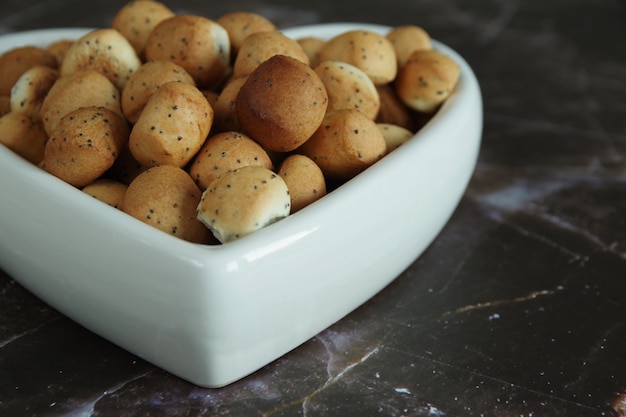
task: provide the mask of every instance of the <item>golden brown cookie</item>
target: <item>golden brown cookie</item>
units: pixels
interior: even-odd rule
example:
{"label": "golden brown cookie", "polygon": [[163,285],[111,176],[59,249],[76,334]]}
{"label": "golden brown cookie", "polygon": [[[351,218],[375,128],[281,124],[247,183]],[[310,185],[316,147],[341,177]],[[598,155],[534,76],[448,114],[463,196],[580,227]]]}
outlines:
{"label": "golden brown cookie", "polygon": [[328,105],[328,97],[324,85],[317,74],[308,65],[293,57],[281,55],[275,55],[259,65],[247,79],[237,95],[236,104],[237,117],[240,125],[246,133],[268,150],[282,152],[294,150],[308,139],[321,123]]}
{"label": "golden brown cookie", "polygon": [[320,126],[309,140],[298,150],[313,160],[321,169],[327,180],[345,181],[350,179],[367,168],[384,156],[386,152],[386,142],[376,123],[358,111],[353,109],[328,111]]}
{"label": "golden brown cookie", "polygon": [[82,191],[91,196],[115,208],[121,209],[125,194],[127,189],[127,185],[111,179],[106,179],[98,179],[84,187]]}
{"label": "golden brown cookie", "polygon": [[451,94],[460,76],[460,68],[457,62],[446,54],[433,49],[434,50],[415,50],[399,73],[395,83],[396,92],[403,102],[412,109],[425,113],[433,113]]}
{"label": "golden brown cookie", "polygon": [[66,39],[62,39],[53,42],[48,45],[45,49],[52,54],[55,58],[57,62],[59,69],[63,61],[67,52],[74,42],[74,40]]}
{"label": "golden brown cookie", "polygon": [[329,99],[328,110],[350,109],[350,108],[358,110],[371,119],[375,119],[378,113],[380,106],[380,98],[376,87],[369,77],[360,69],[350,64],[339,61],[324,61],[315,67],[315,71],[325,86]]}
{"label": "golden brown cookie", "polygon": [[412,25],[402,25],[394,27],[388,32],[386,36],[393,46],[395,51],[399,68],[403,67],[410,56],[415,50],[427,50],[432,49],[432,43],[429,33],[420,26]]}
{"label": "golden brown cookie", "polygon": [[261,146],[246,135],[238,132],[231,131],[218,133],[208,138],[202,148],[195,157],[190,166],[189,171],[192,178],[200,188],[202,190],[206,189],[211,182],[218,177],[226,172],[250,165],[255,165],[262,166],[273,171],[274,166],[269,156]]}
{"label": "golden brown cookie", "polygon": [[326,40],[311,36],[313,37],[306,37],[297,39],[298,44],[300,45],[309,58],[310,66],[314,68],[319,65],[320,61],[320,52],[323,46],[326,42]]}
{"label": "golden brown cookie", "polygon": [[61,77],[53,84],[43,102],[41,108],[40,115],[47,133],[51,135],[60,119],[69,113],[81,107],[104,107],[116,112],[123,117],[120,102],[120,94],[116,86],[105,76],[94,70],[75,73]]}
{"label": "golden brown cookie", "polygon": [[353,65],[366,73],[376,85],[389,83],[395,79],[397,72],[397,60],[393,46],[385,36],[369,30],[351,30],[342,33],[330,39],[325,43],[320,52],[320,61],[334,60],[346,62]]}
{"label": "golden brown cookie", "polygon": [[383,85],[378,85],[377,88],[380,100],[380,107],[375,121],[379,123],[386,123],[398,125],[412,131],[416,131],[415,123],[412,110],[407,107],[398,96],[394,88],[393,84],[385,84]]}
{"label": "golden brown cookie", "polygon": [[23,46],[11,49],[5,52],[0,55],[0,95],[9,95],[13,86],[22,74],[35,65],[42,65],[57,69],[58,65],[55,56],[50,52],[42,48],[31,46]]}
{"label": "golden brown cookie", "polygon": [[81,188],[94,181],[102,175],[111,167],[123,148],[128,139],[129,129],[126,120],[111,110],[101,107],[81,107],[62,118],[46,144],[42,166],[45,170],[72,185]]}
{"label": "golden brown cookie", "polygon": [[233,79],[226,84],[219,94],[214,107],[214,125],[213,127],[216,132],[225,131],[240,131],[241,128],[237,118],[236,107],[236,99],[241,87],[246,81],[247,77]]}
{"label": "golden brown cookie", "polygon": [[323,197],[327,193],[326,182],[323,173],[317,164],[307,156],[299,154],[290,154],[282,163],[278,172],[287,185],[291,199],[291,213],[294,213]]}
{"label": "golden brown cookie", "polygon": [[127,189],[122,206],[122,210],[129,215],[170,235],[195,243],[206,243],[210,241],[210,233],[207,229],[196,217],[196,210],[201,198],[201,192],[193,181],[183,169],[170,165],[159,165],[150,168],[139,175],[130,183]]}
{"label": "golden brown cookie", "polygon": [[273,31],[269,32],[260,32],[254,33],[245,38],[242,44],[233,66],[233,78],[245,77],[252,73],[261,63],[276,55],[288,56],[296,59],[307,65],[311,65],[308,56],[297,42],[278,31]]}
{"label": "golden brown cookie", "polygon": [[135,50],[140,59],[145,59],[144,51],[147,38],[152,29],[163,20],[176,14],[164,4],[160,2],[152,0],[134,0],[127,3],[119,9],[112,21],[112,27],[118,31],[128,40]]}
{"label": "golden brown cookie", "polygon": [[136,160],[143,165],[148,167],[161,164],[182,167],[188,163],[202,146],[210,131],[213,120],[213,110],[205,97],[199,89],[192,85],[173,81],[164,83],[148,100],[139,118],[132,128],[129,143],[129,149]]}
{"label": "golden brown cookie", "polygon": [[181,82],[195,86],[195,82],[189,73],[183,68],[173,62],[167,61],[150,61],[142,64],[134,74],[132,74],[121,93],[121,104],[122,110],[127,119],[132,123],[136,122],[150,96],[159,89],[161,85],[167,82],[174,81]]}
{"label": "golden brown cookie", "polygon": [[260,14],[252,12],[239,11],[225,14],[221,16],[217,19],[217,23],[224,27],[228,33],[231,47],[231,54],[233,58],[236,56],[245,38],[251,34],[259,32],[277,31],[277,27],[269,20]]}
{"label": "golden brown cookie", "polygon": [[6,114],[0,117],[0,142],[8,148],[33,164],[39,164],[43,158],[46,144],[48,136],[40,119],[31,113],[14,111]]}
{"label": "golden brown cookie", "polygon": [[10,95],[0,95],[0,118],[11,111]]}

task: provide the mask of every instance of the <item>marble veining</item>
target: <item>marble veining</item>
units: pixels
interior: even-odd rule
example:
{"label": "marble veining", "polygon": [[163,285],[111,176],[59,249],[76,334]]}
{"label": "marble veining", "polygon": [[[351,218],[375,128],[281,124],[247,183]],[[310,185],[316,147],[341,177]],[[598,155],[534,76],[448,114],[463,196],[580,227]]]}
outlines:
{"label": "marble veining", "polygon": [[[485,127],[478,165],[464,198],[440,237],[399,278],[359,309],[291,352],[253,374],[222,389],[204,389],[183,381],[120,349],[70,321],[34,297],[4,273],[0,271],[0,415],[66,417],[173,415],[190,416],[578,416],[626,416],[626,306],[622,298],[626,290],[626,162],[626,55],[625,2],[617,0],[549,0],[541,2],[506,0],[387,1],[362,3],[327,1],[297,5],[277,0],[257,2],[238,0],[216,4],[187,0],[175,3],[176,11],[216,16],[231,10],[259,11],[283,27],[333,21],[360,21],[390,25],[417,23],[432,31],[433,36],[458,50],[476,71],[484,95]],[[124,1],[9,0],[0,16],[0,33],[44,27],[106,25]]]}

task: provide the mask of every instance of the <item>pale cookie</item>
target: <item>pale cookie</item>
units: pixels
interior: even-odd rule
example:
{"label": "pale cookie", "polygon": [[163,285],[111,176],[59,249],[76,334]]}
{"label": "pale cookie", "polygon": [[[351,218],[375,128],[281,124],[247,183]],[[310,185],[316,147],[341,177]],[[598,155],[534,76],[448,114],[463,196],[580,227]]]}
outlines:
{"label": "pale cookie", "polygon": [[192,178],[200,188],[202,190],[206,189],[212,181],[226,172],[250,165],[255,165],[262,166],[273,171],[274,167],[272,161],[265,150],[257,143],[245,134],[231,131],[219,133],[209,137],[190,165],[189,172]]}
{"label": "pale cookie", "polygon": [[386,123],[376,123],[381,132],[385,140],[386,144],[386,154],[394,150],[406,142],[414,136],[414,133],[407,129],[403,127],[397,125]]}
{"label": "pale cookie", "polygon": [[165,60],[174,62],[185,69],[193,78],[200,89],[206,88],[211,89],[223,82],[230,68],[230,43],[227,31],[220,25],[214,21],[201,16],[191,15],[177,15],[161,21],[150,33],[146,41],[145,50],[146,60]]}
{"label": "pale cookie", "polygon": [[76,40],[66,52],[60,69],[63,76],[88,70],[95,70],[104,75],[121,91],[130,77],[140,66],[141,62],[133,47],[121,33],[111,28],[93,29]]}
{"label": "pale cookie", "polygon": [[352,30],[342,33],[332,38],[325,43],[320,52],[320,61],[334,60],[346,62],[360,69],[368,75],[376,85],[389,83],[395,79],[397,72],[397,60],[393,46],[389,40],[384,36],[375,32],[364,30]]}
{"label": "pale cookie", "polygon": [[43,102],[49,91],[59,77],[59,71],[50,67],[37,65],[26,71],[16,82],[11,91],[10,101],[11,111],[25,111],[40,117],[39,113]]}
{"label": "pale cookie", "polygon": [[203,193],[201,201],[197,209],[197,218],[212,231],[214,236],[222,243],[230,242],[255,232],[289,215],[290,211],[290,198],[287,186],[283,179],[272,171],[260,166],[248,166],[228,172],[211,183],[209,187]]}
{"label": "pale cookie", "polygon": [[201,147],[209,134],[213,119],[213,110],[205,97],[199,89],[193,85],[172,81],[163,84],[148,100],[139,118],[132,128],[129,143],[129,148],[132,154],[138,162],[147,167],[162,164],[173,165],[182,167],[190,161]]}
{"label": "pale cookie", "polygon": [[317,164],[307,156],[299,154],[291,154],[282,163],[277,175],[281,176],[287,185],[291,199],[291,213],[294,213],[323,197],[327,193],[326,182],[323,173]]}
{"label": "pale cookie", "polygon": [[122,205],[122,210],[131,216],[161,231],[184,240],[196,243],[210,243],[210,234],[206,227],[196,218],[196,210],[201,198],[201,192],[193,181],[183,169],[169,165],[159,165],[148,169],[136,177],[128,186]]}
{"label": "pale cookie", "polygon": [[380,106],[380,98],[376,87],[370,78],[360,69],[350,64],[339,61],[324,61],[315,67],[315,71],[325,86],[329,99],[328,110],[353,109],[359,110],[370,119],[375,119],[378,113]]}
{"label": "pale cookie", "polygon": [[425,113],[433,113],[450,95],[455,87],[460,75],[460,68],[457,62],[444,53],[434,50],[419,50],[412,53],[409,59],[399,73],[395,83],[396,91],[403,102],[412,109]]}
{"label": "pale cookie", "polygon": [[328,180],[347,181],[373,164],[386,154],[386,141],[375,123],[356,109],[328,111],[321,125],[307,142],[298,150],[313,160],[321,169]]}

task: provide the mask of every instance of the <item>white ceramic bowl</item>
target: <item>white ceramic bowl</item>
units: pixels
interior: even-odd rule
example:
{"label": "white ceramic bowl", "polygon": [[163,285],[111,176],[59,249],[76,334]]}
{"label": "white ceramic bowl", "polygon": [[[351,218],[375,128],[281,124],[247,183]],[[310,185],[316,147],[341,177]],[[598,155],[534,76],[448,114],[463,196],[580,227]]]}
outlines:
{"label": "white ceramic bowl", "polygon": [[[482,132],[482,101],[477,79],[464,59],[451,49],[435,41],[435,47],[454,57],[461,67],[461,77],[457,89],[430,122],[415,137],[352,180],[305,209],[241,240],[218,246],[197,245],[169,236],[87,195],[30,164],[0,145],[0,266],[27,289],[75,321],[112,342],[174,374],[204,387],[224,386],[256,370],[303,343],[366,301],[404,271],[427,247],[444,226],[460,201],[475,166]],[[13,34],[0,37],[0,52],[24,44],[45,45],[60,38],[77,38],[84,29],[58,29]],[[388,27],[359,24],[325,24],[285,30],[286,34],[295,38],[310,35],[326,38],[350,29],[363,28],[385,33]]]}

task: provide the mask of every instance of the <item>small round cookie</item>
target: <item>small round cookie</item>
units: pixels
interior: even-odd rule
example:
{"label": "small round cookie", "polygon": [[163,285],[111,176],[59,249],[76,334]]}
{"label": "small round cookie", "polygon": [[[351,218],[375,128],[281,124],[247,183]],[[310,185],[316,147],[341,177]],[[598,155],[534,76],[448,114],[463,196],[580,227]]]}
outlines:
{"label": "small round cookie", "polygon": [[207,229],[196,217],[196,210],[201,198],[201,192],[193,181],[183,169],[170,165],[158,165],[148,169],[136,177],[128,186],[122,205],[122,210],[131,216],[170,235],[195,243],[208,243],[210,239],[210,233]]}
{"label": "small round cookie", "polygon": [[281,176],[287,185],[291,199],[291,213],[294,213],[323,197],[327,192],[326,182],[323,174],[320,168],[313,160],[306,156],[301,154],[290,154],[282,163],[277,175]]}
{"label": "small round cookie", "polygon": [[214,106],[214,130],[218,132],[221,131],[240,131],[241,127],[237,119],[236,106],[236,99],[241,87],[246,81],[247,77],[240,78],[235,78],[228,82],[220,92]]}
{"label": "small round cookie", "polygon": [[67,52],[74,42],[74,40],[66,39],[63,39],[52,42],[46,48],[47,51],[53,54],[56,59],[59,68],[60,68]]}
{"label": "small round cookie", "polygon": [[182,167],[188,163],[202,146],[210,131],[213,120],[214,112],[207,100],[200,90],[196,86],[175,81],[171,81],[163,84],[148,100],[140,116],[132,128],[129,143],[129,149],[136,160],[143,165],[148,167],[161,164]]}
{"label": "small round cookie", "polygon": [[413,25],[403,25],[392,28],[386,36],[393,46],[395,51],[399,68],[403,67],[410,56],[415,50],[428,50],[432,49],[432,44],[430,36],[426,30],[419,26]]}
{"label": "small round cookie", "polygon": [[397,74],[397,60],[393,46],[385,36],[369,30],[351,30],[342,33],[330,39],[325,43],[320,52],[320,61],[334,60],[346,62],[353,65],[366,73],[376,85],[389,83],[394,80]]}
{"label": "small round cookie", "polygon": [[415,123],[413,119],[413,113],[402,101],[398,96],[394,88],[393,84],[385,84],[383,85],[378,85],[377,88],[380,100],[380,107],[375,121],[379,123],[387,123],[401,126],[411,131],[416,131]]}
{"label": "small round cookie", "polygon": [[62,117],[71,112],[81,107],[104,107],[116,112],[123,117],[120,102],[120,93],[116,86],[105,76],[94,70],[90,70],[60,77],[53,85],[44,99],[41,108],[40,115],[47,133],[51,135]]}
{"label": "small round cookie", "polygon": [[50,137],[46,144],[42,168],[73,186],[81,188],[91,183],[101,176],[111,167],[123,148],[129,136],[129,130],[127,122],[118,114],[111,110],[101,107],[82,107],[63,117]]}
{"label": "small round cookie", "polygon": [[395,83],[396,92],[402,101],[409,107],[422,113],[433,113],[451,94],[460,76],[460,68],[457,62],[447,55],[438,50],[415,50],[399,73]]}
{"label": "small round cookie", "polygon": [[37,65],[24,72],[20,78],[16,82],[11,91],[10,101],[11,111],[25,111],[40,117],[39,112],[40,112],[43,101],[59,76],[59,70],[45,66]]}
{"label": "small round cookie", "polygon": [[76,40],[66,52],[65,56],[60,69],[62,76],[92,69],[103,74],[121,91],[130,77],[140,66],[141,62],[134,49],[127,39],[117,30],[111,28],[93,29]]}
{"label": "small round cookie", "polygon": [[269,20],[263,16],[257,13],[251,12],[238,11],[225,14],[219,17],[216,22],[225,28],[228,33],[231,47],[231,52],[233,59],[237,54],[245,38],[252,33],[263,32],[276,31],[277,27]]}
{"label": "small round cookie", "polygon": [[238,239],[261,229],[289,215],[290,211],[290,198],[287,186],[283,179],[272,171],[260,166],[248,166],[226,173],[212,182],[209,187],[203,192],[201,201],[197,209],[197,218],[211,230],[213,234],[220,242],[225,243]]}
{"label": "small round cookie", "polygon": [[10,95],[0,95],[0,117],[1,117],[10,112],[11,108]]}
{"label": "small round cookie", "polygon": [[190,166],[189,171],[190,175],[202,191],[206,189],[211,182],[218,177],[226,172],[250,165],[255,165],[262,166],[273,171],[274,167],[272,161],[267,153],[262,147],[248,136],[238,132],[231,131],[229,132],[221,132],[209,137],[201,149],[194,158]]}
{"label": "small round cookie", "polygon": [[300,45],[309,58],[310,66],[314,68],[318,66],[320,62],[320,52],[323,46],[327,42],[324,39],[311,36],[297,39],[298,44]]}
{"label": "small round cookie", "polygon": [[53,68],[58,68],[56,57],[50,52],[42,48],[31,46],[23,46],[11,49],[5,52],[0,55],[0,95],[10,95],[12,87],[22,74],[35,65],[41,65]]}
{"label": "small round cookie", "polygon": [[414,136],[413,132],[403,127],[397,125],[386,123],[376,123],[381,132],[385,140],[386,144],[386,152],[387,154],[406,142]]}
{"label": "small round cookie", "polygon": [[40,119],[31,113],[12,111],[0,117],[0,142],[8,148],[33,164],[37,165],[42,161],[48,136]]}
{"label": "small round cookie", "polygon": [[293,57],[281,55],[275,55],[259,65],[248,78],[240,90],[236,100],[236,109],[238,121],[243,130],[262,146],[270,151],[287,152],[295,149],[307,140],[321,123],[328,105],[328,97],[324,85],[317,74],[308,65]]}
{"label": "small round cookie", "polygon": [[102,178],[96,180],[87,186],[83,187],[82,191],[91,196],[115,208],[121,209],[125,194],[127,189],[127,185],[111,179]]}
{"label": "small round cookie", "polygon": [[309,66],[310,62],[308,56],[297,42],[278,31],[273,31],[269,32],[260,32],[254,33],[245,38],[241,46],[233,66],[233,78],[245,77],[249,75],[263,62],[276,55],[288,56],[298,60]]}
{"label": "small round cookie", "polygon": [[220,25],[214,21],[204,17],[195,15],[176,15],[160,22],[149,34],[145,46],[145,56],[147,61],[158,60],[169,60],[183,67],[193,78],[200,89],[211,89],[223,82],[229,71],[230,59],[230,43],[227,31]]}
{"label": "small round cookie", "polygon": [[380,99],[376,87],[369,77],[360,69],[350,64],[339,61],[324,61],[314,69],[326,88],[329,100],[328,110],[335,110],[352,108],[360,111],[371,119],[375,119],[378,113],[380,106]]}
{"label": "small round cookie", "polygon": [[174,16],[176,14],[163,3],[153,0],[133,0],[121,7],[115,15],[112,22],[112,28],[117,30],[128,40],[142,61],[145,57],[144,51],[147,38],[151,30],[159,23],[167,18]]}
{"label": "small round cookie", "polygon": [[309,140],[304,143],[299,151],[313,160],[321,168],[326,180],[347,181],[370,166],[384,156],[386,152],[386,142],[375,122],[356,110],[352,109],[328,111],[321,125]]}
{"label": "small round cookie", "polygon": [[[132,74],[121,93],[121,103],[122,111],[131,124],[136,122],[150,96],[163,84],[170,81],[177,81],[196,86],[195,82],[191,76],[185,69],[171,61],[149,61],[141,65],[134,74]],[[141,0],[144,2],[150,2],[147,0]]]}

